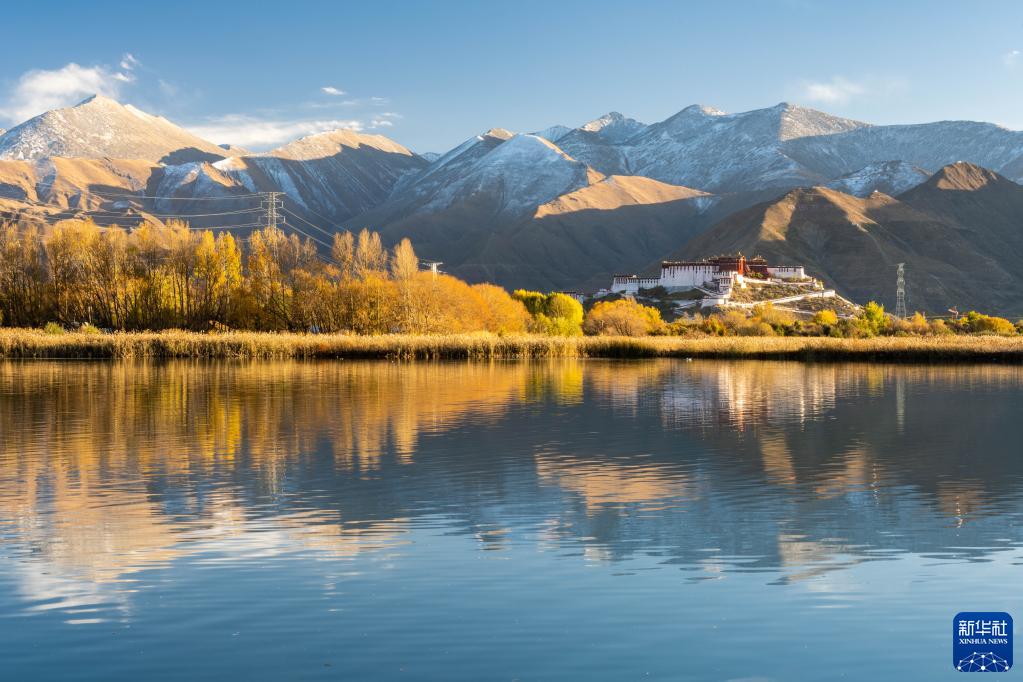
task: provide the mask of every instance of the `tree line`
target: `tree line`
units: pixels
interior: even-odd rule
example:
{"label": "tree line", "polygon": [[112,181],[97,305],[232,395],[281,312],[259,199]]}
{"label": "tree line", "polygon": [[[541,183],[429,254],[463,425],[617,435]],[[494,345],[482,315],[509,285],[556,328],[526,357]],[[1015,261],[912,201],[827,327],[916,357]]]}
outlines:
{"label": "tree line", "polygon": [[203,331],[232,328],[271,331],[313,331],[370,334],[388,333],[525,332],[535,327],[526,306],[499,287],[487,284],[470,285],[449,275],[421,271],[413,246],[405,239],[391,250],[384,247],[377,232],[337,232],[328,256],[319,252],[313,241],[273,228],[259,229],[242,241],[227,232],[192,229],[184,222],[145,223],[136,228],[102,227],[88,220],[66,220],[48,229],[14,224],[0,225],[0,325],[32,328],[54,323],[63,328],[92,327],[126,331],[180,329]]}
{"label": "tree line", "polygon": [[865,305],[857,316],[839,319],[833,310],[821,310],[808,320],[763,303],[748,312],[733,310],[664,322],[659,311],[630,299],[606,299],[593,302],[587,310],[569,294],[517,290],[511,294],[494,284],[470,284],[449,275],[423,271],[412,244],[406,238],[391,249],[385,248],[377,232],[336,232],[328,256],[311,240],[273,228],[259,229],[240,241],[227,231],[195,230],[183,222],[145,223],[134,229],[98,226],[92,220],[64,220],[49,228],[9,223],[0,225],[0,325],[11,327],[89,328],[128,331],[179,329],[202,331],[237,329],[264,331],[435,334],[487,331],[499,334],[532,333],[550,335],[657,335],[818,336],[937,335],[955,333],[1017,334],[1023,332],[1023,324],[971,312],[954,321],[929,320],[919,313],[904,321],[891,317],[876,302]]}

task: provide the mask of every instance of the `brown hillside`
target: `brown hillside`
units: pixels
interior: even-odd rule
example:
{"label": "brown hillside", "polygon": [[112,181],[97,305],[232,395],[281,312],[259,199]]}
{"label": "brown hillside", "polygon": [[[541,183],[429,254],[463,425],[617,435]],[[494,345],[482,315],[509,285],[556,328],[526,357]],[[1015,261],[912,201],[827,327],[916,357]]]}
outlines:
{"label": "brown hillside", "polygon": [[[835,286],[841,294],[858,301],[877,300],[892,308],[895,301],[895,264],[906,262],[909,307],[932,312],[943,312],[950,306],[1009,312],[1020,311],[1020,282],[986,246],[992,241],[990,232],[979,226],[970,230],[951,217],[924,209],[922,198],[919,206],[878,193],[862,199],[822,187],[793,190],[776,201],[763,203],[725,218],[678,250],[672,257],[695,258],[726,252],[762,254],[772,262],[805,263],[810,273]],[[955,182],[958,187],[977,183],[979,176],[936,177],[926,184]]]}

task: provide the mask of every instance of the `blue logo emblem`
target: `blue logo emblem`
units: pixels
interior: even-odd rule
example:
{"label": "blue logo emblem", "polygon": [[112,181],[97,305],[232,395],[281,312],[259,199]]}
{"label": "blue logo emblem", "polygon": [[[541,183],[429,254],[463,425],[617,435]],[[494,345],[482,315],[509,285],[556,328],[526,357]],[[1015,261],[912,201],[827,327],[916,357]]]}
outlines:
{"label": "blue logo emblem", "polygon": [[953,665],[959,672],[1007,672],[1012,666],[1012,636],[1013,622],[1011,616],[1004,612],[961,612],[955,616],[952,623],[953,653]]}

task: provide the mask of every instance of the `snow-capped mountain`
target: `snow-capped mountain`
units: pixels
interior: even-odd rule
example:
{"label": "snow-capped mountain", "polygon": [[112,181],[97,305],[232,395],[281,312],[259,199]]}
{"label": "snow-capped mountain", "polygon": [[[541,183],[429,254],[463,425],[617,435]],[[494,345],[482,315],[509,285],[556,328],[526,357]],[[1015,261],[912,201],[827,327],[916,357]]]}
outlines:
{"label": "snow-capped mountain", "polygon": [[896,196],[926,181],[931,174],[923,169],[903,161],[888,161],[869,165],[859,170],[841,177],[827,184],[827,187],[858,197],[866,197],[876,191],[892,196]]}
{"label": "snow-capped mountain", "polygon": [[628,140],[646,129],[646,125],[617,112],[610,112],[560,136],[557,141],[558,145],[570,155],[606,174],[630,175],[631,162],[628,156],[629,148],[627,144]]}
{"label": "snow-capped mountain", "polygon": [[501,128],[493,128],[465,141],[449,151],[441,155],[418,174],[408,174],[396,183],[391,193],[391,198],[398,203],[418,202],[430,196],[440,189],[457,181],[485,156],[512,137],[513,133]]}
{"label": "snow-capped mountain", "polygon": [[582,163],[572,158],[551,142],[534,135],[518,134],[505,141],[462,172],[457,180],[441,188],[424,206],[422,210],[431,211],[446,208],[456,203],[485,202],[498,213],[518,214],[534,210],[537,206],[565,193],[578,189],[601,177]]}
{"label": "snow-capped mountain", "polygon": [[605,126],[612,129],[619,115],[610,114],[558,138],[557,142],[567,153],[606,174],[632,174],[720,193],[825,184],[873,165],[898,159],[930,173],[961,158],[996,170],[1015,180],[1023,179],[1023,134],[991,124],[959,121],[911,125],[878,126],[839,117],[803,107],[783,103],[770,108],[728,115],[712,107],[693,105],[660,122],[645,126],[633,122],[634,134],[600,135]]}
{"label": "snow-capped mountain", "polygon": [[615,111],[612,111],[599,118],[589,122],[578,128],[583,132],[595,133],[599,138],[611,143],[621,143],[630,139],[645,129],[646,125]]}
{"label": "snow-capped mountain", "polygon": [[381,135],[368,135],[349,130],[333,130],[304,137],[266,153],[224,159],[213,164],[217,172],[225,174],[252,192],[273,190],[285,192],[291,201],[299,207],[339,222],[374,208],[387,198],[396,182],[405,174],[413,174],[427,167],[427,162],[399,144]]}
{"label": "snow-capped mountain", "polygon": [[949,164],[963,160],[994,170],[1014,180],[1023,180],[1023,132],[1010,130],[994,124],[965,121],[944,121],[932,123],[906,125],[868,126],[826,137],[808,136],[788,141],[784,147],[786,154],[823,176],[833,178],[881,161],[900,160],[932,173]]}
{"label": "snow-capped mountain", "polygon": [[[788,156],[783,149],[786,141],[807,136],[824,136],[855,129],[867,125],[784,103],[774,107],[737,114],[727,114],[710,107],[693,105],[660,122],[645,126],[634,122],[621,128],[632,135],[586,135],[585,127],[564,137],[560,142],[569,153],[606,173],[624,173],[647,176],[666,182],[719,192],[729,192],[811,184],[827,179]],[[610,115],[588,125],[600,131],[600,122],[610,118],[608,128],[613,128],[614,118]]]}
{"label": "snow-capped mountain", "polygon": [[0,159],[25,160],[52,157],[113,158],[140,159],[154,162],[173,163],[201,160],[217,160],[245,150],[227,150],[192,134],[161,117],[150,115],[130,105],[123,105],[110,98],[95,95],[74,106],[45,112],[9,130],[0,137]]}
{"label": "snow-capped mountain", "polygon": [[557,143],[559,139],[570,133],[573,129],[567,126],[557,124],[531,134],[533,134],[543,138],[553,143]]}

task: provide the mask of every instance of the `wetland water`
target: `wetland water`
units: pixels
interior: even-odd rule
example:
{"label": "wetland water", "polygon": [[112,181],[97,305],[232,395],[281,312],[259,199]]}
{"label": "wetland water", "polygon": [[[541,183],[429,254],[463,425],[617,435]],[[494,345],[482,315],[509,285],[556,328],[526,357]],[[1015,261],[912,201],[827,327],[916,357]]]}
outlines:
{"label": "wetland water", "polygon": [[49,362],[0,363],[0,675],[9,680],[566,679],[934,679],[952,672],[950,622],[958,611],[1023,612],[1023,367],[663,361],[626,362],[574,360],[524,363],[180,362],[161,364]]}

